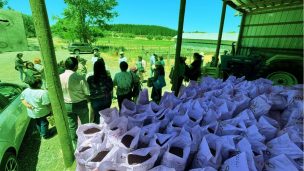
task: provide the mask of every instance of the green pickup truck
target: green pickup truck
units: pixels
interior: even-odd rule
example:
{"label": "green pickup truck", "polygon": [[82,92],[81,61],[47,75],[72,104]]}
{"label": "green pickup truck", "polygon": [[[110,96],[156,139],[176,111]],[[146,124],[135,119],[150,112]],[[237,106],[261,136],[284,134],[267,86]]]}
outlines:
{"label": "green pickup truck", "polygon": [[99,51],[99,48],[91,45],[90,43],[71,43],[70,45],[69,43],[68,49],[70,53],[80,54],[81,53],[95,53]]}

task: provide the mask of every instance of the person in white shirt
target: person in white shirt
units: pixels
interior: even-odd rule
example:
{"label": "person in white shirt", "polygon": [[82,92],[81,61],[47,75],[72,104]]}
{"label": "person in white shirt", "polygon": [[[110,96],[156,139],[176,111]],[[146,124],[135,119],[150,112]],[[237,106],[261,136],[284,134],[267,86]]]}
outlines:
{"label": "person in white shirt", "polygon": [[94,66],[95,62],[102,57],[99,56],[101,55],[99,54],[101,53],[97,52],[95,53],[94,54],[94,55],[91,60],[92,62],[92,66]]}
{"label": "person in white shirt", "polygon": [[70,131],[70,135],[73,142],[73,145],[76,146],[77,140],[76,129],[77,131],[78,125],[78,117],[80,120],[82,125],[89,122],[89,120],[88,99],[90,94],[89,91],[88,84],[84,77],[79,74],[76,72],[78,68],[78,60],[74,57],[69,57],[65,62],[65,67],[66,69],[64,73],[60,74],[60,80],[62,88],[65,105],[67,112],[68,122]]}
{"label": "person in white shirt", "polygon": [[40,58],[35,58],[34,61],[34,68],[41,73],[43,72],[43,65],[42,67]]}
{"label": "person in white shirt", "polygon": [[50,138],[52,135],[48,128],[49,123],[47,119],[47,117],[51,112],[51,106],[50,101],[48,95],[48,91],[46,90],[41,89],[42,84],[42,80],[41,79],[37,79],[29,83],[30,88],[25,89],[21,94],[21,98],[22,103],[27,109],[28,116],[33,119],[36,123],[36,126],[41,136],[45,139]]}
{"label": "person in white shirt", "polygon": [[120,56],[119,61],[119,65],[122,61],[127,62],[127,58],[128,57],[124,56],[124,52],[120,52],[119,54]]}
{"label": "person in white shirt", "polygon": [[150,76],[151,78],[154,74],[155,66],[155,64],[158,60],[158,56],[156,54],[152,54],[150,58]]}

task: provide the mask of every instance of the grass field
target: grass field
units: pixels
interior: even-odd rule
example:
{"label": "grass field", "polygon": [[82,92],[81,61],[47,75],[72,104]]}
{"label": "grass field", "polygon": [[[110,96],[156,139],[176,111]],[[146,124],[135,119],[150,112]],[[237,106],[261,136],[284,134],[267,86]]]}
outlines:
{"label": "grass field", "polygon": [[[146,40],[126,38],[125,39],[117,38],[103,38],[96,43],[99,45],[112,47],[101,53],[101,56],[104,58],[107,68],[110,72],[112,77],[118,72],[120,71],[118,61],[119,58],[117,54],[120,49],[115,47],[125,47],[125,54],[128,58],[129,66],[134,66],[138,55],[142,55],[147,63],[146,73],[145,78],[147,79],[149,76],[150,67],[149,60],[151,54],[154,53],[165,56],[164,57],[166,65],[165,69],[167,86],[162,91],[170,91],[171,85],[168,77],[170,70],[174,63],[175,44],[173,41],[163,40]],[[27,134],[24,140],[19,154],[20,166],[24,171],[37,170],[46,170],[50,171],[65,170],[75,170],[75,165],[69,169],[64,168],[62,153],[59,142],[58,135],[49,140],[41,140],[36,132],[32,128],[27,131]],[[0,80],[3,82],[10,82],[19,84],[23,84],[19,78],[19,73],[14,68],[15,55],[19,52],[7,52],[0,54]],[[57,62],[65,59],[72,55],[65,49],[67,45],[66,42],[59,39],[54,39],[56,51],[56,56]],[[41,56],[40,51],[38,51],[38,43],[36,39],[30,39],[29,42],[30,46],[33,51],[24,51],[24,60],[31,61],[35,58]],[[91,60],[92,54],[81,54],[81,57],[87,60],[87,64],[88,72],[92,72],[92,68],[93,68]],[[192,51],[188,49],[183,49],[182,55],[188,57],[187,62],[188,63],[192,62]],[[211,60],[211,54],[205,54],[204,63],[205,63]],[[112,107],[117,106],[117,102],[113,99]],[[142,87],[147,88],[145,83]],[[152,90],[149,87],[149,92]]]}

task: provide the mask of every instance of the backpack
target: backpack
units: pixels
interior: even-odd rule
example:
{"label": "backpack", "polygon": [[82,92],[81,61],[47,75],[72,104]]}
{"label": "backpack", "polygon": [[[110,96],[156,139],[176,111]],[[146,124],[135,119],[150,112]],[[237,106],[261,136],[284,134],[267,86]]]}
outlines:
{"label": "backpack", "polygon": [[140,91],[141,91],[141,87],[140,82],[139,80],[137,84],[134,80],[133,72],[132,74],[130,71],[132,79],[131,88],[131,93],[132,97],[137,97],[138,96]]}

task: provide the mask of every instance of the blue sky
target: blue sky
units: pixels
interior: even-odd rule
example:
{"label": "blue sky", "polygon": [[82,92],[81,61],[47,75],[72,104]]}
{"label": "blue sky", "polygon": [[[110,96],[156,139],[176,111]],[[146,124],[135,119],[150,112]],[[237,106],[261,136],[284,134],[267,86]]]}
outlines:
{"label": "blue sky", "polygon": [[[178,21],[179,6],[180,0],[118,0],[118,6],[114,8],[119,14],[119,16],[113,19],[110,23],[125,24],[135,24],[158,25],[168,27],[173,29],[177,29]],[[222,0],[188,0],[186,6],[186,10],[184,22],[184,31],[186,32],[195,31],[218,32],[222,5]],[[53,24],[52,16],[58,15],[60,16],[66,6],[63,0],[46,0],[46,2],[50,23]],[[235,11],[228,6],[226,14],[226,20],[224,30],[224,32],[237,31],[239,30],[238,26],[240,23],[241,17],[234,17]],[[28,0],[9,0],[9,6],[16,10],[27,14],[31,14],[30,8]]]}

